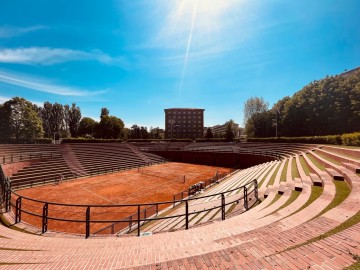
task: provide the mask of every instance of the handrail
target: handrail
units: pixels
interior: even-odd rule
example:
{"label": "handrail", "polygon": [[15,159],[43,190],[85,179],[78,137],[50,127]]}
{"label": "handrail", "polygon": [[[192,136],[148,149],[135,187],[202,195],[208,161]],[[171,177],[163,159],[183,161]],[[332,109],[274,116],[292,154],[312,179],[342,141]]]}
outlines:
{"label": "handrail", "polygon": [[[70,222],[85,223],[86,229],[85,238],[90,237],[90,223],[121,223],[131,222],[130,229],[133,223],[137,224],[137,233],[139,237],[142,223],[143,223],[155,220],[174,218],[174,216],[162,217],[157,216],[160,206],[168,204],[171,205],[175,203],[185,204],[186,208],[186,213],[184,214],[176,215],[176,217],[185,217],[187,230],[189,226],[189,216],[194,214],[212,210],[217,208],[221,208],[223,221],[225,218],[225,206],[232,203],[237,202],[240,200],[244,200],[244,206],[245,210],[249,209],[248,201],[249,195],[254,192],[255,199],[253,205],[258,201],[258,187],[257,180],[253,180],[239,187],[214,194],[193,198],[188,198],[179,200],[156,202],[137,204],[120,204],[110,205],[88,204],[72,204],[48,202],[47,201],[35,199],[24,196],[22,196],[13,190],[10,190],[14,197],[16,203],[10,201],[10,205],[15,209],[15,223],[21,222],[21,214],[23,213],[42,218],[42,232],[45,233],[47,229],[48,220],[53,220]],[[91,208],[115,208],[117,207],[137,207],[137,213],[131,217],[131,220],[108,219],[104,220],[95,220],[91,219]],[[49,215],[49,205],[69,207],[81,207],[86,208],[85,215],[86,216],[85,220],[81,219],[71,219],[61,218]],[[189,205],[189,202],[217,196],[221,196],[221,205],[213,207],[210,209],[196,211],[189,213],[188,209]],[[43,209],[42,214],[32,212],[29,210],[23,208],[22,206],[26,200],[43,204]],[[230,202],[225,202],[225,194],[243,190],[243,195],[235,200]],[[149,217],[142,215],[144,209],[140,209],[145,206],[156,206],[156,214]],[[6,210],[10,212],[10,207]],[[250,192],[247,190],[253,188]]]}
{"label": "handrail", "polygon": [[46,158],[50,158],[62,156],[60,152],[48,151],[40,151],[38,152],[27,152],[19,154],[16,154],[4,155],[0,157],[0,164],[4,164],[22,161],[37,159]]}

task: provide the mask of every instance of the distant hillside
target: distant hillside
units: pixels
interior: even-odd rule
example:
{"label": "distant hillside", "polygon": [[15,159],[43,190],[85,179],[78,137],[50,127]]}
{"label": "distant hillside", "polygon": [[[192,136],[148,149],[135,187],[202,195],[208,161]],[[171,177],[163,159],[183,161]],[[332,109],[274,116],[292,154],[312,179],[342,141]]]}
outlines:
{"label": "distant hillside", "polygon": [[360,131],[360,67],[336,76],[327,76],[326,78],[312,82],[296,93],[291,97],[285,97],[277,102],[272,109],[264,113],[255,115],[247,125],[247,131],[251,130],[250,136],[259,137],[271,137],[275,135],[275,126],[276,112],[278,112],[278,132],[279,136],[309,136],[332,135],[355,132]]}
{"label": "distant hillside", "polygon": [[358,67],[349,71],[347,71],[339,75],[339,76],[346,77],[350,75],[352,75],[359,71],[360,69],[360,67]]}

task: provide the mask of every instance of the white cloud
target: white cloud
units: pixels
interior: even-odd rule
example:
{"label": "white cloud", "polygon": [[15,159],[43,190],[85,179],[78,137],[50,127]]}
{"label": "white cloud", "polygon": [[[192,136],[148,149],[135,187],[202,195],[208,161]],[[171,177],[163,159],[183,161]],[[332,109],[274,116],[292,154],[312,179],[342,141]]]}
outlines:
{"label": "white cloud", "polygon": [[21,87],[24,88],[47,93],[64,96],[92,96],[102,94],[107,92],[108,90],[93,91],[93,92],[88,91],[72,87],[60,85],[47,80],[31,77],[24,75],[17,74],[4,72],[0,71],[0,82]]}
{"label": "white cloud", "polygon": [[25,64],[36,65],[52,65],[72,61],[81,61],[92,60],[97,61],[104,64],[111,65],[126,65],[125,58],[121,57],[112,57],[106,54],[99,50],[94,50],[90,52],[85,51],[68,49],[60,48],[38,47],[31,47],[29,48],[20,48],[4,49],[0,49],[0,62],[7,63]]}
{"label": "white cloud", "polygon": [[26,27],[17,27],[13,26],[3,25],[4,26],[0,26],[0,38],[8,38],[18,36],[31,32],[33,32],[41,30],[48,29],[48,26],[38,25]]}

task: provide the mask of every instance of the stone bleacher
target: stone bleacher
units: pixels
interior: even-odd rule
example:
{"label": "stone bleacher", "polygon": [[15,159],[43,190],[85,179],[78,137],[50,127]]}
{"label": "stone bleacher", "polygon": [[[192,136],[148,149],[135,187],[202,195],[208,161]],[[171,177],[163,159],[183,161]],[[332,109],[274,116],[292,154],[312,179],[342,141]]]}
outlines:
{"label": "stone bleacher", "polygon": [[[8,269],[36,268],[43,269],[68,269],[72,268],[113,269],[342,269],[359,261],[360,251],[360,222],[323,239],[317,237],[332,230],[360,212],[360,176],[353,171],[344,167],[345,163],[356,164],[360,159],[355,151],[336,147],[314,147],[312,152],[308,146],[300,147],[296,146],[292,151],[286,152],[291,145],[281,147],[284,152],[283,160],[259,165],[234,173],[225,180],[207,190],[202,195],[225,191],[256,178],[260,182],[259,192],[262,196],[268,190],[267,198],[258,205],[240,215],[235,215],[223,221],[213,221],[208,224],[196,226],[206,221],[211,221],[210,216],[218,219],[215,213],[198,215],[191,220],[192,229],[180,230],[183,223],[181,219],[171,222],[155,222],[146,229],[156,234],[144,237],[92,238],[87,240],[79,238],[68,238],[63,235],[56,237],[41,237],[12,230],[4,226],[0,226],[0,240],[1,263]],[[336,207],[324,211],[337,196],[333,171],[342,176],[351,189],[350,195]],[[322,193],[310,204],[306,205],[312,193],[312,186],[321,183]],[[216,198],[195,202],[189,207],[192,210],[211,205]],[[291,164],[294,159],[296,163],[299,177],[293,177]],[[280,188],[284,188],[281,197],[274,201]],[[296,199],[291,202],[289,200],[295,192],[299,193]],[[281,174],[284,167],[286,171],[286,179],[281,179]],[[267,184],[274,175],[275,182],[270,186]],[[166,233],[155,233],[171,229],[177,231]],[[303,158],[307,168],[303,167],[300,158]],[[319,168],[316,163],[322,164],[326,169]],[[266,149],[280,149],[277,145]]]}
{"label": "stone bleacher", "polygon": [[160,163],[166,160],[154,154],[143,153],[136,149],[133,149],[129,144],[109,143],[100,143],[82,144],[43,145],[0,145],[0,157],[7,162],[2,166],[9,166],[8,162],[12,164],[25,160],[31,159],[31,163],[26,164],[11,175],[7,175],[11,180],[13,188],[18,188],[31,187],[35,185],[44,184],[54,182],[61,176],[64,180],[93,175],[114,171],[128,169],[146,165],[150,163]]}

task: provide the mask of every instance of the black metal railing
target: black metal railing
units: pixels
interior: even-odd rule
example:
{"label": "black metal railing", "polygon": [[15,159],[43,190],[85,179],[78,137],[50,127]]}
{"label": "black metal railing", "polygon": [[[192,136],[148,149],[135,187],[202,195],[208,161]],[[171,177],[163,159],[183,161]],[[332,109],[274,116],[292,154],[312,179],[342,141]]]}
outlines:
{"label": "black metal railing", "polygon": [[[70,173],[62,175],[63,178],[62,181],[66,181],[79,178],[79,177],[83,177],[90,176],[90,177],[117,172],[134,169],[153,165],[158,164],[166,163],[168,161],[164,160],[165,161],[158,161],[149,163],[145,163],[133,165],[127,165],[119,166],[108,169],[94,169],[84,175],[74,174],[76,173]],[[26,188],[43,185],[56,184],[58,181],[58,174],[54,174],[51,178],[32,179],[31,176],[27,179],[17,180],[13,181],[12,188],[16,190]]]}
{"label": "black metal railing", "polygon": [[[130,224],[130,230],[135,230],[140,237],[142,225],[148,222],[174,218],[183,218],[184,223],[183,228],[189,229],[189,221],[192,216],[205,212],[217,209],[221,214],[222,221],[226,218],[226,207],[230,205],[239,204],[242,200],[244,212],[252,207],[258,200],[258,185],[257,180],[253,180],[242,186],[229,190],[205,196],[184,199],[180,200],[138,204],[108,205],[92,205],[76,204],[54,203],[30,198],[19,194],[9,188],[10,197],[7,199],[8,206],[5,211],[13,210],[15,217],[15,223],[21,222],[24,214],[41,219],[41,229],[42,233],[47,232],[49,221],[57,221],[81,224],[85,225],[85,238],[91,237],[91,224],[118,224],[123,223]],[[96,216],[103,217],[104,213],[117,213],[121,212],[124,207],[137,209],[136,214],[132,215],[131,219],[117,219],[110,215],[107,219],[100,218],[96,220]],[[158,215],[160,209],[164,209],[175,204],[179,204],[185,208],[185,213],[170,215]],[[75,207],[78,218],[70,218],[65,213],[74,212]],[[212,198],[211,203],[207,202],[207,207],[204,207],[204,199],[208,199]],[[110,231],[116,232],[115,227],[105,227]],[[99,215],[99,209],[102,214],[103,215]],[[114,211],[107,212],[109,209]]]}
{"label": "black metal railing", "polygon": [[60,157],[62,156],[60,152],[27,152],[29,153],[13,154],[5,155],[1,157],[0,158],[0,164],[12,163],[17,162],[23,161],[36,159],[51,158]]}
{"label": "black metal railing", "polygon": [[250,149],[246,148],[226,147],[194,147],[186,149],[171,149],[173,148],[154,146],[156,147],[140,147],[140,150],[146,152],[160,152],[162,151],[167,152],[171,151],[184,152],[200,152],[223,153],[228,153],[247,154],[258,155],[275,158],[279,160],[281,159],[281,153],[277,151],[273,151],[269,149]]}

